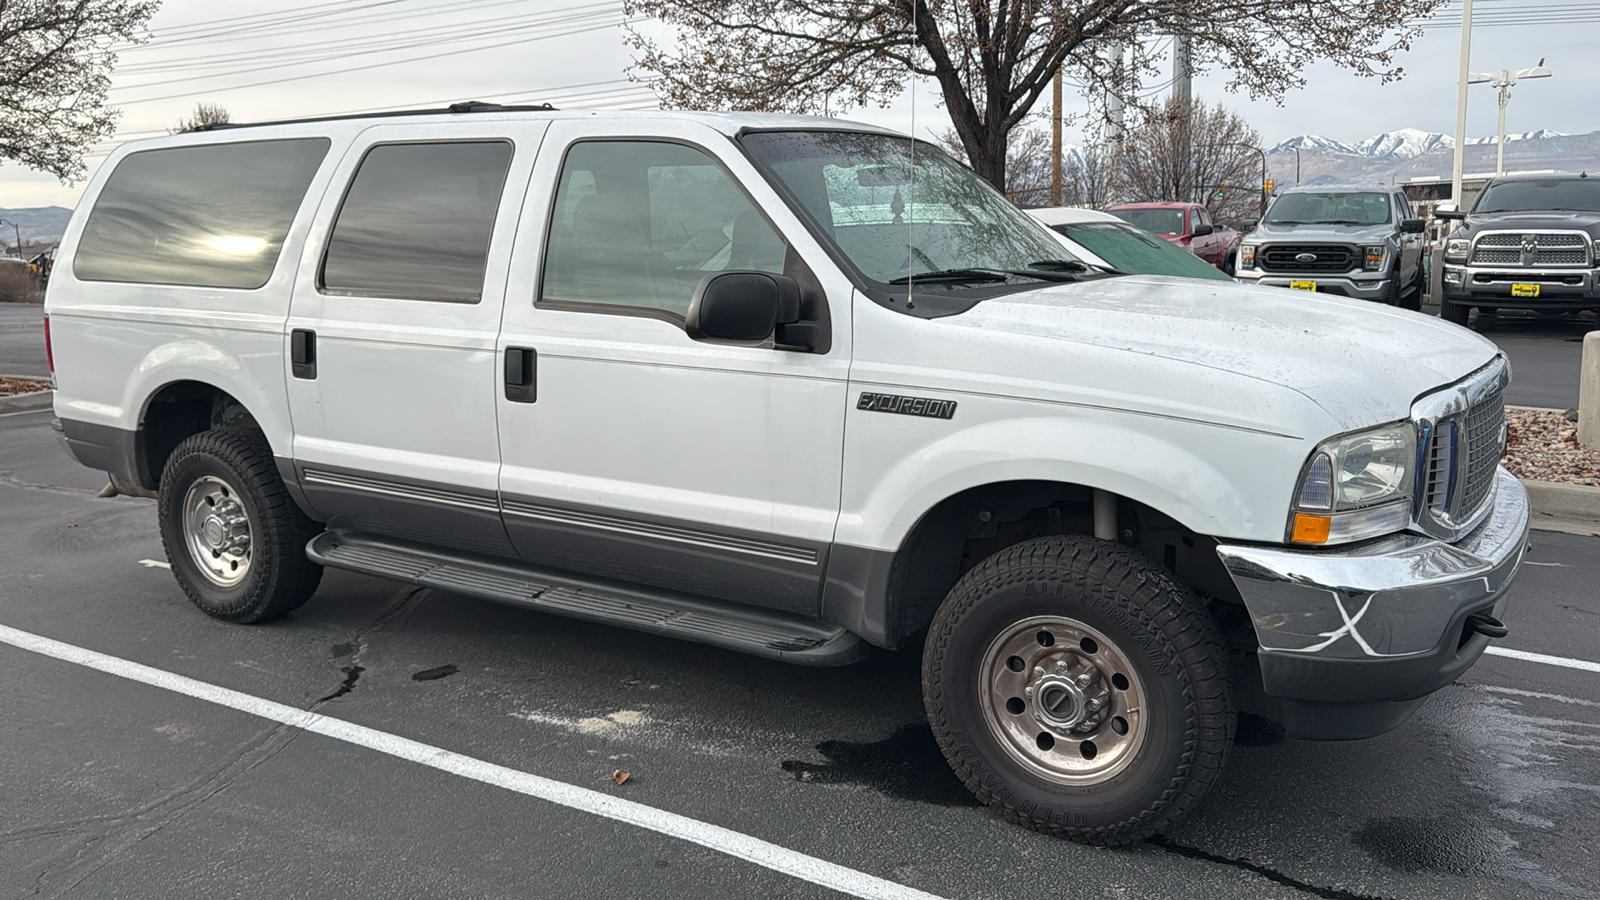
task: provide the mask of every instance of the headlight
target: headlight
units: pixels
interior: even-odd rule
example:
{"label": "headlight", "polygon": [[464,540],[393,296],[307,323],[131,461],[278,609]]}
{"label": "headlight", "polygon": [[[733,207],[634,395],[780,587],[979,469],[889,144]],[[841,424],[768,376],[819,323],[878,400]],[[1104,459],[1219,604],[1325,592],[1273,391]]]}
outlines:
{"label": "headlight", "polygon": [[1378,271],[1383,269],[1387,253],[1387,247],[1383,245],[1363,246],[1365,260],[1363,268],[1367,271]]}
{"label": "headlight", "polygon": [[1470,247],[1470,239],[1451,239],[1446,242],[1444,260],[1451,262],[1466,262]]}
{"label": "headlight", "polygon": [[1600,239],[1596,239],[1594,242],[1593,251],[1591,257],[1592,264],[1600,266]]}
{"label": "headlight", "polygon": [[1399,531],[1409,524],[1416,442],[1415,427],[1407,421],[1329,439],[1318,446],[1308,462],[1297,490],[1288,530],[1291,542],[1310,544],[1338,544]]}
{"label": "headlight", "polygon": [[1241,244],[1239,250],[1239,261],[1238,263],[1240,267],[1254,267],[1255,255],[1258,245],[1250,244]]}

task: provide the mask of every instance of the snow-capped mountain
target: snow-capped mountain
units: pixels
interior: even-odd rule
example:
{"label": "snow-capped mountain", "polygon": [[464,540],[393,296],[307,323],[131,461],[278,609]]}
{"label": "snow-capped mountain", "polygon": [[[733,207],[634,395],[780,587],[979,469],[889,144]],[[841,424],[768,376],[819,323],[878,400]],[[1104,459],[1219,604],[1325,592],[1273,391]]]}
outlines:
{"label": "snow-capped mountain", "polygon": [[1410,159],[1437,149],[1454,147],[1454,139],[1447,135],[1407,128],[1379,134],[1358,143],[1355,148],[1359,154],[1370,157],[1389,157],[1401,159]]}
{"label": "snow-capped mountain", "polygon": [[[1316,135],[1299,135],[1281,142],[1269,149],[1269,153],[1287,152],[1298,149],[1303,153],[1329,153],[1363,157],[1374,159],[1409,160],[1437,150],[1449,150],[1454,148],[1454,138],[1446,134],[1407,128],[1379,134],[1353,144],[1343,142]],[[1519,134],[1508,134],[1505,141],[1536,140],[1564,137],[1561,133],[1546,128]],[[1467,138],[1467,145],[1493,145],[1496,141],[1495,136]]]}
{"label": "snow-capped mountain", "polygon": [[1281,142],[1268,150],[1269,153],[1286,152],[1298,149],[1303,152],[1337,153],[1354,155],[1359,153],[1354,146],[1317,135],[1300,135]]}

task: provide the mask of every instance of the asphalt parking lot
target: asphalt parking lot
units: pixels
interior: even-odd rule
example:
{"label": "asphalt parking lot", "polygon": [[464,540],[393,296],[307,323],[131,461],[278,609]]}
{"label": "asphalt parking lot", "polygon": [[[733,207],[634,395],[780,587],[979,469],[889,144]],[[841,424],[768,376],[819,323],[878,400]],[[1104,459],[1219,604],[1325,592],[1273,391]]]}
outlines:
{"label": "asphalt parking lot", "polygon": [[[258,897],[262,896],[627,897],[840,896],[818,884],[855,884],[864,897],[1504,898],[1600,895],[1600,672],[1488,656],[1396,733],[1342,745],[1286,741],[1271,721],[1246,714],[1225,776],[1197,813],[1164,839],[1126,850],[1096,850],[1023,831],[974,806],[936,751],[920,705],[916,654],[881,653],[854,667],[817,671],[331,571],[309,605],[272,626],[228,626],[194,611],[164,568],[151,500],[94,497],[103,480],[60,454],[45,411],[0,417],[0,867],[0,897]],[[1580,660],[1600,660],[1600,538],[1539,532],[1508,616],[1508,648]],[[72,662],[23,648],[31,635],[62,642]],[[656,830],[607,818],[615,798],[643,805],[622,810]]]}

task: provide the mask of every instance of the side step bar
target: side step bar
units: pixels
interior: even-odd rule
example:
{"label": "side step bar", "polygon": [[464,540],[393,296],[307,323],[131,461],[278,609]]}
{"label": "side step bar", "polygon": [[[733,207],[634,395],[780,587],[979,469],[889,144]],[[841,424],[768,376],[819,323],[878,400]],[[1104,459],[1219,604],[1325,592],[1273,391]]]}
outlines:
{"label": "side step bar", "polygon": [[825,621],[674,592],[619,584],[506,561],[489,561],[432,549],[422,549],[382,537],[332,530],[319,535],[307,545],[307,557],[319,564],[569,617],[610,624],[808,666],[841,666],[866,658],[870,648],[859,637]]}

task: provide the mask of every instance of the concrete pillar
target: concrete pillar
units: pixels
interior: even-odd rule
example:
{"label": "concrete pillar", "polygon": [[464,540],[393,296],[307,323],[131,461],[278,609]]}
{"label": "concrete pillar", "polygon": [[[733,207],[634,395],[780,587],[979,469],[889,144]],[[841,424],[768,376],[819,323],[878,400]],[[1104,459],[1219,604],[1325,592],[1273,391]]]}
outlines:
{"label": "concrete pillar", "polygon": [[1579,392],[1579,412],[1577,437],[1579,444],[1600,450],[1600,330],[1588,332],[1583,342]]}

